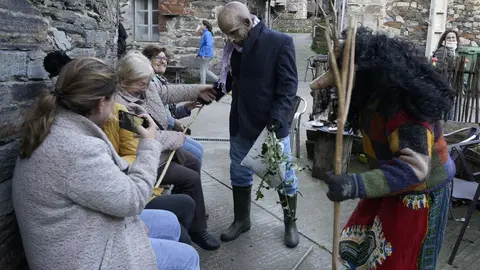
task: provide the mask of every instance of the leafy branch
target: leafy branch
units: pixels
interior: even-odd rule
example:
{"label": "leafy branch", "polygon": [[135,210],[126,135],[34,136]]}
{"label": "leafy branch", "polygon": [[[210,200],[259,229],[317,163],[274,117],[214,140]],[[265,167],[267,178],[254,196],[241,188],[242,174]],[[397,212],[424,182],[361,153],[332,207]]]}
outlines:
{"label": "leafy branch", "polygon": [[[283,191],[285,188],[285,181],[284,177],[285,171],[287,171],[295,168],[294,162],[288,162],[288,156],[283,153],[283,146],[281,142],[277,139],[274,132],[269,132],[268,135],[262,145],[262,150],[260,155],[255,158],[260,158],[267,163],[267,170],[262,178],[260,183],[256,192],[256,196],[255,200],[258,200],[264,198],[262,191],[262,189],[270,190],[272,183],[273,178],[278,177],[281,179],[281,184],[275,188],[278,191]],[[289,215],[291,215],[291,209],[288,200],[285,202],[287,203],[286,210],[288,210]],[[279,169],[287,162],[287,166],[283,172]],[[286,183],[290,184],[293,183],[293,180],[290,180]]]}

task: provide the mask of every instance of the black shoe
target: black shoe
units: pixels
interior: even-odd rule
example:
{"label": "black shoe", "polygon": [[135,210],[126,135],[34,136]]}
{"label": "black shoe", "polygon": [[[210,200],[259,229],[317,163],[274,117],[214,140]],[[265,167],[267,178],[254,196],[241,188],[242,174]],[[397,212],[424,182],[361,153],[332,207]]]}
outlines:
{"label": "black shoe", "polygon": [[200,247],[205,250],[214,251],[212,250],[217,250],[220,246],[220,241],[211,235],[205,230],[205,231],[194,233],[190,233],[191,240]]}
{"label": "black shoe", "polygon": [[293,248],[297,246],[299,242],[299,235],[296,224],[296,219],[297,199],[297,195],[291,196],[286,196],[279,193],[279,196],[282,207],[283,208],[284,216],[285,233],[284,238],[285,245],[290,248]]}
{"label": "black shoe", "polygon": [[240,234],[249,231],[251,226],[250,217],[251,191],[251,186],[245,187],[239,187],[233,186],[234,215],[234,221],[221,235],[221,240],[225,242],[231,241],[237,238]]}

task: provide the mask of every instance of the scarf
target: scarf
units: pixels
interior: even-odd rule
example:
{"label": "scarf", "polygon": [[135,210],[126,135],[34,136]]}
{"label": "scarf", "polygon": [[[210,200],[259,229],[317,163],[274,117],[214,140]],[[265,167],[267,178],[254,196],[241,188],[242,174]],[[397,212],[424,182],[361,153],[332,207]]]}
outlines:
{"label": "scarf", "polygon": [[[234,49],[238,51],[238,52],[242,52],[243,48],[233,43],[229,40],[227,40],[223,51],[222,62],[221,60],[222,66],[220,76],[220,85],[221,83],[223,93],[225,94],[227,93],[226,86],[226,82],[228,73],[231,71],[230,63],[231,57],[232,54]],[[251,15],[251,17],[253,24],[252,29],[261,21],[255,15]]]}

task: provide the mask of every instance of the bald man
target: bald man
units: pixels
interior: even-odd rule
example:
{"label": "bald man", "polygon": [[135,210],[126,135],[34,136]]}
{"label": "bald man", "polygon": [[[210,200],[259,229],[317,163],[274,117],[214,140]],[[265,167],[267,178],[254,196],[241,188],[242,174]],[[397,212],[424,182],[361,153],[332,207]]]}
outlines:
{"label": "bald man", "polygon": [[249,230],[251,225],[250,219],[251,190],[253,182],[253,172],[240,164],[253,145],[259,135],[265,127],[274,132],[283,144],[285,153],[288,157],[287,171],[285,177],[285,183],[279,187],[278,192],[284,211],[285,234],[284,241],[288,247],[296,247],[299,241],[299,237],[295,221],[295,216],[297,204],[297,191],[298,185],[296,176],[291,164],[291,150],[289,140],[289,116],[292,112],[298,84],[295,57],[295,50],[292,38],[285,34],[268,29],[263,22],[249,12],[248,8],[244,4],[237,2],[230,2],[218,13],[218,24],[223,33],[228,37],[224,50],[220,82],[223,87],[224,92],[232,91],[233,98],[230,115],[230,176],[233,189],[234,209],[234,221],[231,225],[221,236],[222,241],[230,241],[236,239],[240,234]]}

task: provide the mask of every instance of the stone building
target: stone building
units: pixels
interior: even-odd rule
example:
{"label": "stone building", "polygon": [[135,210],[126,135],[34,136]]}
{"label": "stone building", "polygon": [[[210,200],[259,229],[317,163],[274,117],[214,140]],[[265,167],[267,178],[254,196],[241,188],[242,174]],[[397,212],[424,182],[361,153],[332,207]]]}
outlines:
{"label": "stone building", "polygon": [[[227,1],[220,0],[204,1],[172,0],[120,0],[120,19],[126,30],[128,35],[127,44],[129,48],[138,49],[143,47],[148,44],[159,44],[169,47],[175,54],[175,64],[187,67],[189,75],[197,76],[198,61],[195,57],[199,47],[201,35],[197,32],[202,20],[208,20],[213,26],[215,53],[215,57],[211,62],[212,70],[218,74],[220,67],[221,54],[224,42],[221,32],[218,28],[216,21],[216,15],[218,11]],[[251,1],[244,1],[253,13],[265,17],[266,2],[262,0],[253,0]]]}
{"label": "stone building", "polygon": [[[412,41],[421,46],[429,45],[429,51],[435,46],[441,33],[446,29],[453,29],[458,31],[460,35],[460,44],[476,46],[480,43],[480,0],[418,0],[410,2],[401,0],[348,0],[347,13],[356,15],[365,25],[375,29],[384,31],[392,35],[403,37]],[[430,39],[432,44],[427,44]]]}
{"label": "stone building", "polygon": [[[0,187],[0,270],[27,269],[23,254],[21,241],[16,222],[11,199],[11,180],[18,151],[18,133],[25,109],[29,108],[42,91],[51,89],[51,84],[47,74],[43,67],[43,59],[49,51],[64,50],[72,57],[85,56],[94,56],[114,65],[117,60],[117,41],[119,20],[123,22],[129,32],[129,43],[131,48],[136,48],[149,43],[158,43],[170,46],[178,56],[178,63],[189,66],[194,66],[194,56],[198,47],[200,37],[195,34],[197,27],[202,19],[208,19],[215,25],[215,15],[219,7],[228,1],[210,1],[164,0],[159,2],[154,0],[0,0],[0,7]],[[265,11],[265,0],[252,0],[247,2],[253,12],[262,15]],[[214,28],[217,57],[223,44],[217,27]]]}

